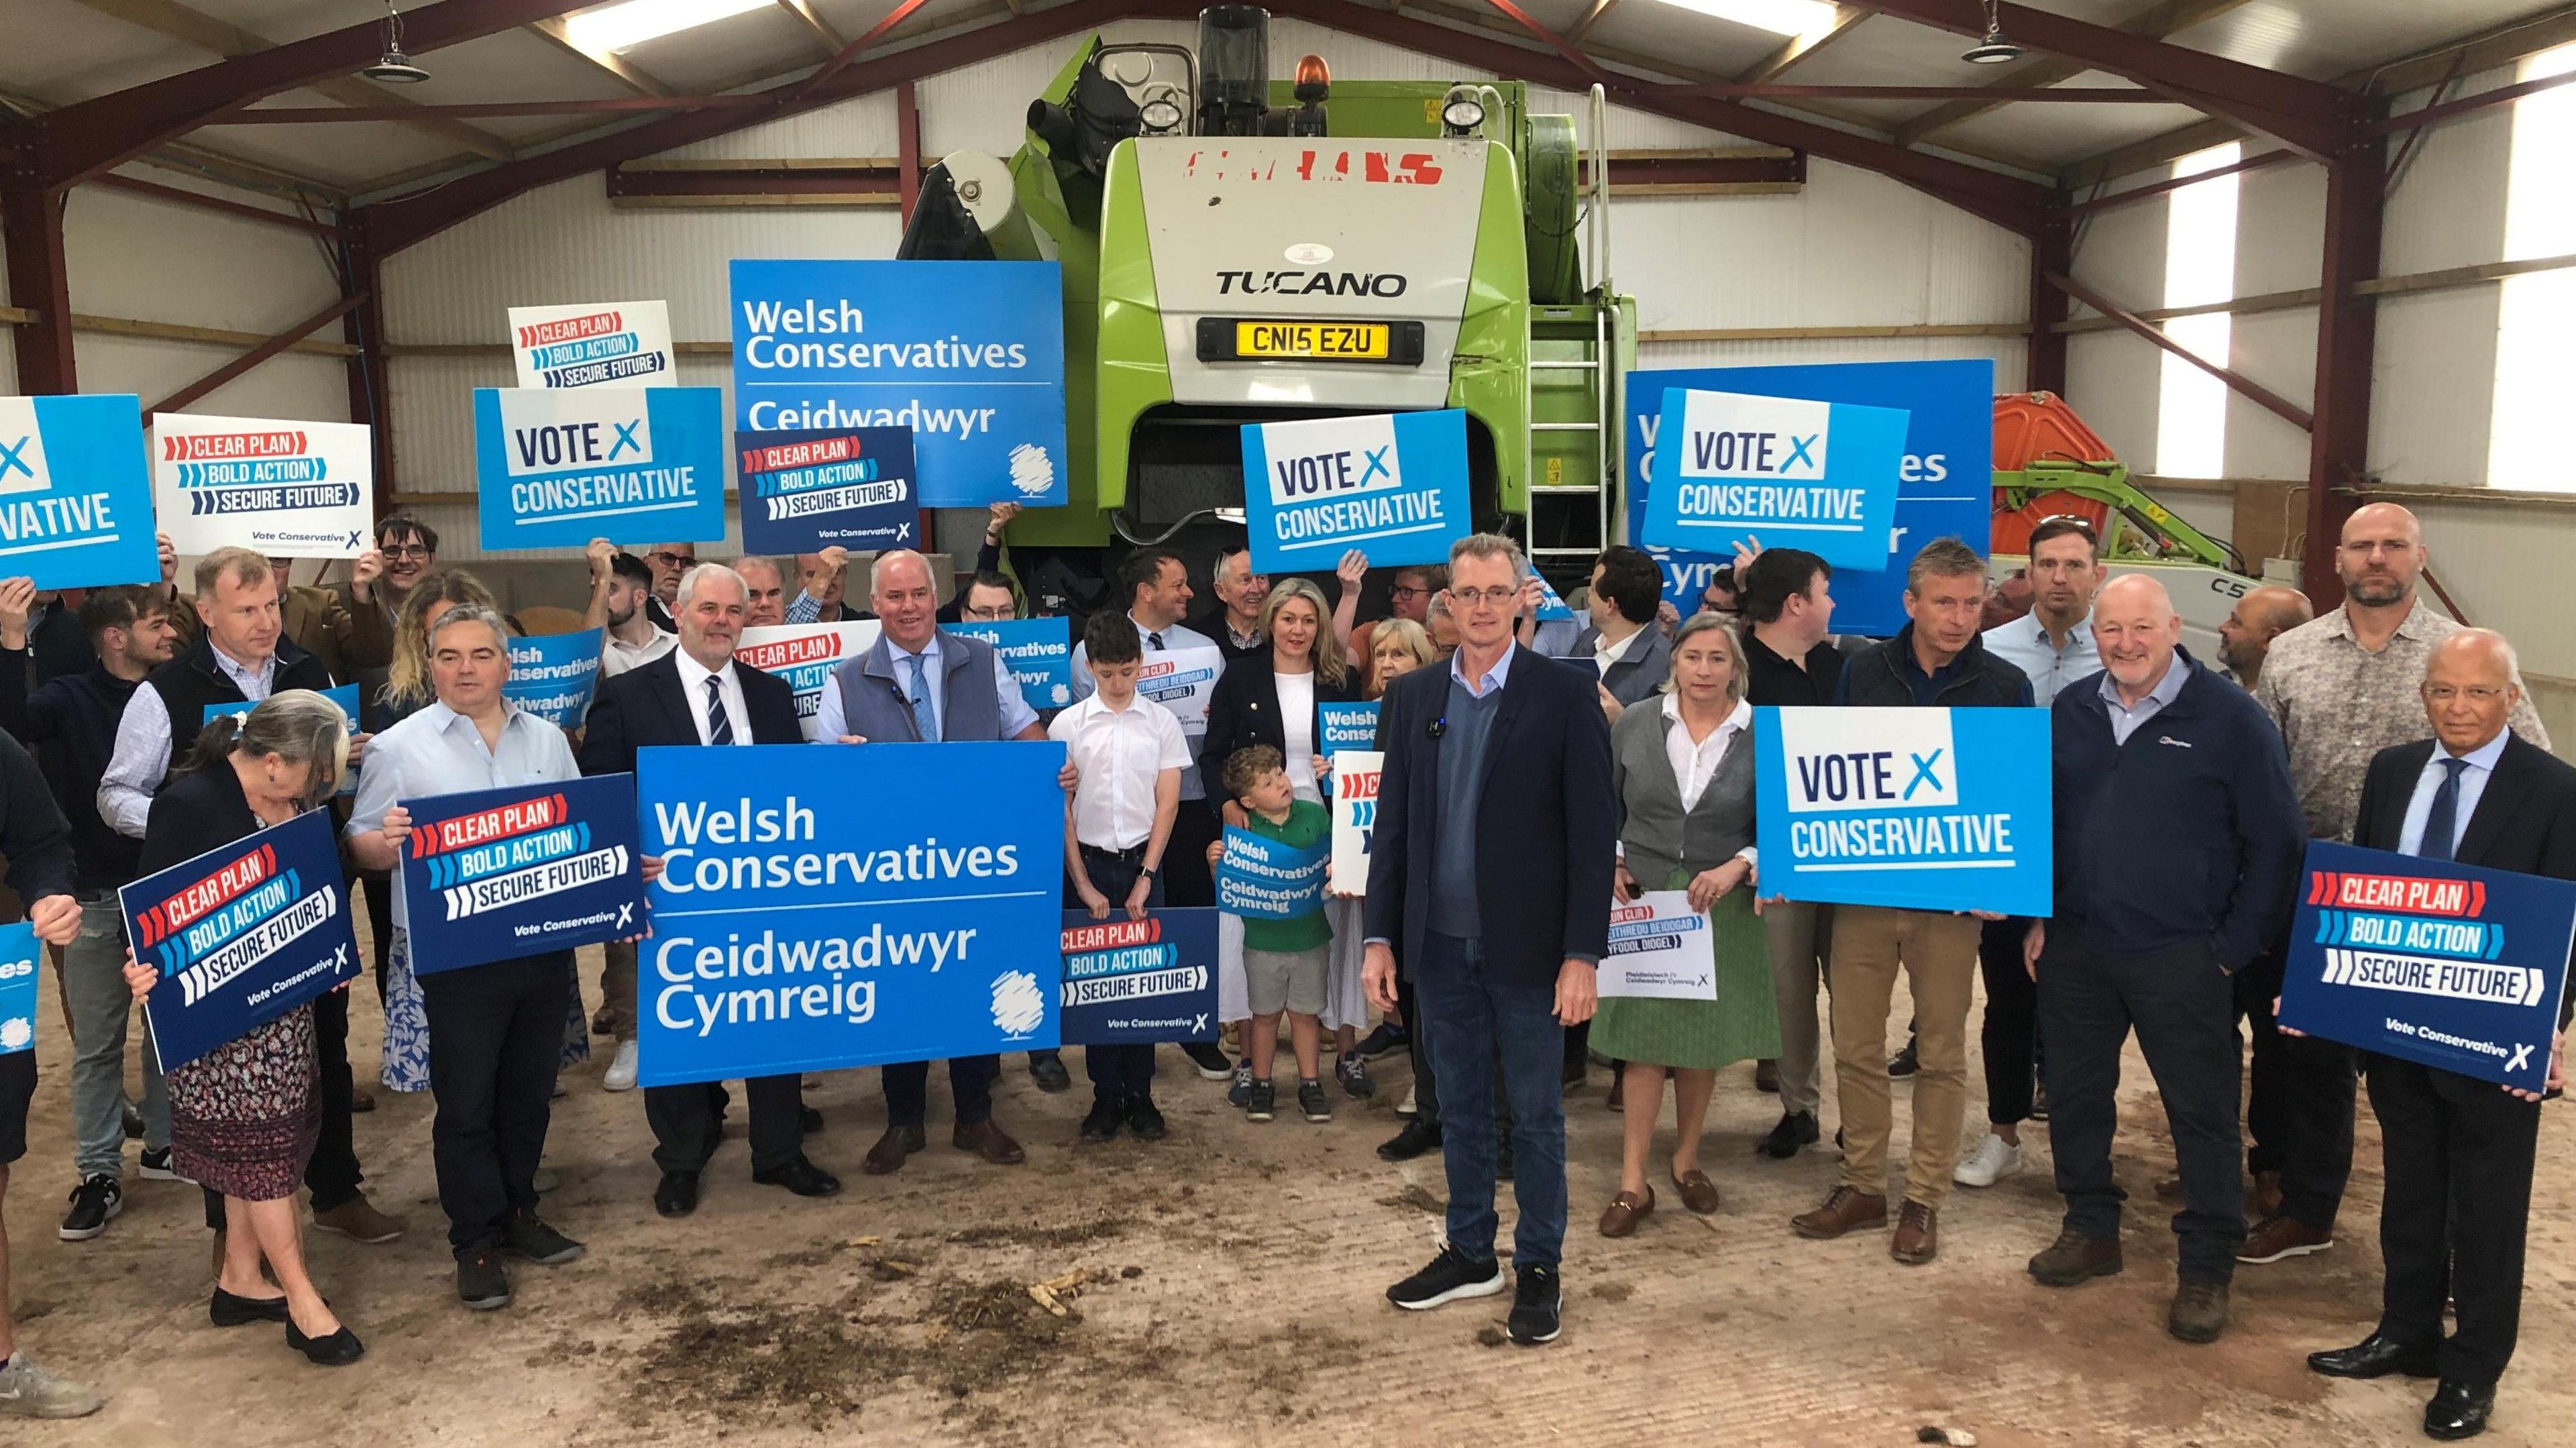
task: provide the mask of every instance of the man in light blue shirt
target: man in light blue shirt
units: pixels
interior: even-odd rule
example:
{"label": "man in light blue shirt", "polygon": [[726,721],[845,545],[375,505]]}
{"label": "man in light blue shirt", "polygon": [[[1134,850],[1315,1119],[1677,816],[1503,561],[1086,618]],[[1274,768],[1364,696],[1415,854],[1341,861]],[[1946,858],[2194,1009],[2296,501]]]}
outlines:
{"label": "man in light blue shirt", "polygon": [[2032,609],[2022,617],[1984,632],[1985,648],[2019,667],[2030,679],[2037,704],[2046,708],[2062,687],[2103,669],[2090,626],[2093,601],[2107,571],[2099,559],[2099,540],[2090,523],[2064,515],[2044,520],[2032,529],[2027,574],[2032,590]]}

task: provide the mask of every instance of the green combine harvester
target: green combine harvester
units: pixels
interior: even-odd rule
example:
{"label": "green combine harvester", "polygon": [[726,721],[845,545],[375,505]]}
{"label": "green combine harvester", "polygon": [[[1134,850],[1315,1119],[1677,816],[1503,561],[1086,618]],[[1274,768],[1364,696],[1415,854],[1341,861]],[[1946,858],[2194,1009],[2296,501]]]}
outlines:
{"label": "green combine harvester", "polygon": [[1088,41],[1029,109],[1026,144],[1008,161],[955,152],[930,169],[899,255],[910,259],[1054,259],[1062,265],[1070,474],[1068,506],[1023,514],[1009,534],[1024,581],[1050,570],[1078,598],[1135,546],[1174,547],[1202,579],[1219,540],[1239,532],[1244,502],[1240,425],[1343,414],[1458,408],[1468,413],[1472,510],[1478,526],[1512,531],[1560,585],[1579,581],[1617,519],[1618,381],[1634,362],[1634,303],[1610,286],[1602,92],[1593,90],[1588,165],[1571,116],[1530,114],[1521,82],[1331,81],[1323,58],[1306,56],[1288,80],[1270,78],[1266,10],[1224,5],[1201,13],[1197,47]]}

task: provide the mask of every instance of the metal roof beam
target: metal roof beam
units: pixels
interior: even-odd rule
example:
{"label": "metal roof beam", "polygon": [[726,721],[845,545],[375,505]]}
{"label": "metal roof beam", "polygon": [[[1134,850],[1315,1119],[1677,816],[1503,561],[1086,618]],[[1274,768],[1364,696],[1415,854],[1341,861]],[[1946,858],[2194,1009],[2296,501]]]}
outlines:
{"label": "metal roof beam", "polygon": [[1837,5],[1833,20],[1820,30],[1790,37],[1766,57],[1734,78],[1738,84],[1756,84],[1774,81],[1870,17],[1873,13],[1858,4]]}

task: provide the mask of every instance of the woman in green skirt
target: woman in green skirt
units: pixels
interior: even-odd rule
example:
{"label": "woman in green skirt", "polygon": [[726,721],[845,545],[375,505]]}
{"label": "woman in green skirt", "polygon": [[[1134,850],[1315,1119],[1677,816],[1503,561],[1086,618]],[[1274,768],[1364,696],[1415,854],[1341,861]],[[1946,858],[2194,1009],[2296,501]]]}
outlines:
{"label": "woman in green skirt", "polygon": [[1673,641],[1670,679],[1659,705],[1628,708],[1613,729],[1614,775],[1623,811],[1617,891],[1624,902],[1646,889],[1686,890],[1691,908],[1708,913],[1716,969],[1715,1000],[1604,997],[1592,1026],[1592,1048],[1624,1061],[1624,1146],[1621,1188],[1599,1219],[1603,1236],[1625,1237],[1654,1209],[1657,1194],[1647,1179],[1647,1161],[1669,1073],[1675,1080],[1678,1130],[1670,1177],[1685,1207],[1698,1214],[1716,1211],[1719,1192],[1698,1163],[1699,1141],[1717,1070],[1737,1061],[1777,1057],[1780,1045],[1764,932],[1755,910],[1755,797],[1751,707],[1744,702],[1746,667],[1740,644],[1721,616],[1704,612],[1682,623]]}

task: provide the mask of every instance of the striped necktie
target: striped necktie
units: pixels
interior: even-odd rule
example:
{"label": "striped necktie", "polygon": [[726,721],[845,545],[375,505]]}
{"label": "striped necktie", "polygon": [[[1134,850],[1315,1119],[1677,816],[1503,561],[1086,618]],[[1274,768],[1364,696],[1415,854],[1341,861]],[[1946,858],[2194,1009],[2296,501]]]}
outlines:
{"label": "striped necktie", "polygon": [[713,746],[729,746],[736,741],[722,697],[721,679],[711,674],[704,680],[708,697],[708,743]]}

